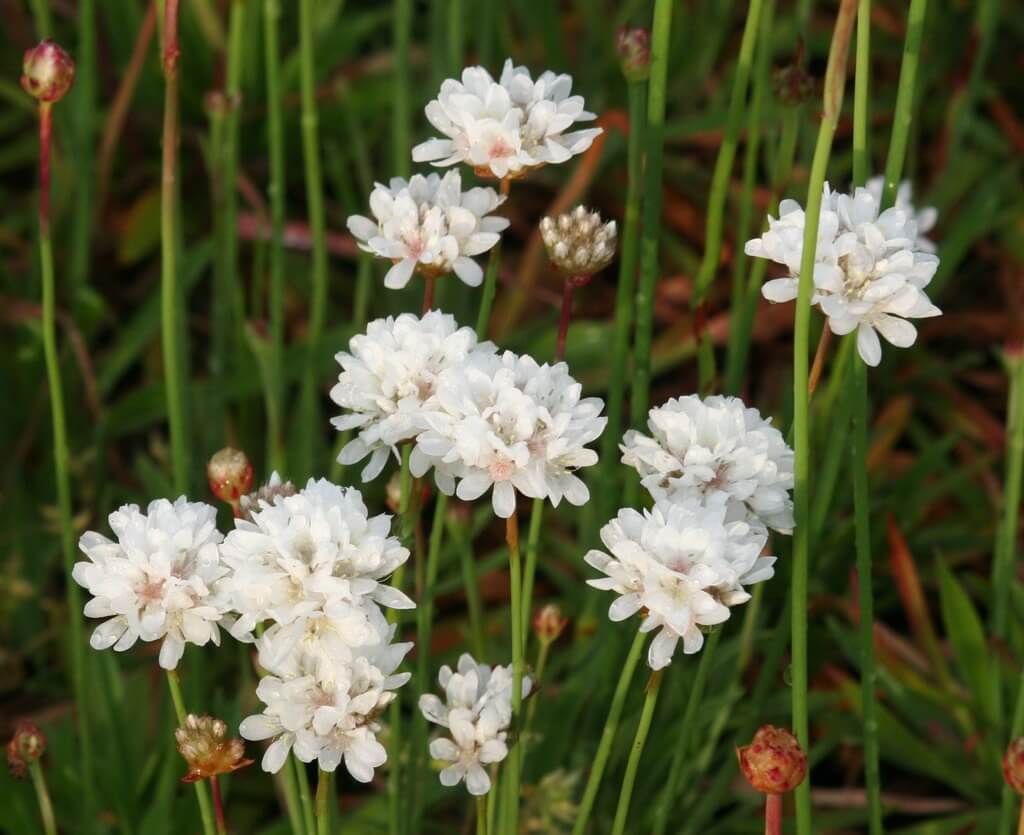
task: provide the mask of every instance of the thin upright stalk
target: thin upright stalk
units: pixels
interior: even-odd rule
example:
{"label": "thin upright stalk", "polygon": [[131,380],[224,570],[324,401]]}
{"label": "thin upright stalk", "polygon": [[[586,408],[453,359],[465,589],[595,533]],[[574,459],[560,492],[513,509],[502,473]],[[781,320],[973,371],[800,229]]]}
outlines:
{"label": "thin upright stalk", "polygon": [[436,277],[424,276],[424,293],[421,311],[421,315],[424,315],[434,307],[434,296]]}
{"label": "thin upright stalk", "polygon": [[411,82],[409,58],[413,12],[413,0],[394,0],[392,16],[392,26],[394,69],[394,81],[392,105],[392,120],[393,134],[392,138],[393,170],[397,176],[407,177],[411,166],[410,117],[410,86]]}
{"label": "thin upright stalk", "polygon": [[284,257],[285,191],[286,185],[284,132],[280,80],[278,31],[280,11],[279,0],[264,0],[264,34],[267,112],[267,134],[270,178],[268,188],[271,221],[269,309],[271,353],[270,409],[268,409],[268,450],[272,467],[279,472],[285,472],[285,458],[282,419],[284,412]]}
{"label": "thin upright stalk", "polygon": [[319,393],[317,373],[321,339],[326,313],[328,270],[328,260],[318,127],[313,22],[314,11],[313,0],[299,0],[300,78],[302,110],[301,118],[308,215],[312,238],[312,255],[313,259],[311,304],[307,340],[307,354],[302,393],[302,431],[308,435],[301,447],[301,456],[294,468],[301,479],[312,474],[316,440],[321,434],[318,398]]}
{"label": "thin upright stalk", "polygon": [[526,559],[523,581],[523,599],[521,623],[525,648],[531,620],[534,581],[539,552],[539,544],[545,506],[545,501],[541,499],[535,499],[532,506],[527,540]]}
{"label": "thin upright stalk", "polygon": [[[204,835],[216,835],[214,819],[210,797],[204,781],[197,781],[193,783],[200,812]],[[177,722],[179,727],[185,725],[187,714],[181,689],[180,681],[177,670],[168,670],[166,675]]]}
{"label": "thin upright stalk", "polygon": [[505,833],[518,833],[520,783],[522,755],[521,735],[522,727],[522,683],[524,672],[524,632],[522,624],[522,571],[519,540],[518,513],[514,510],[506,522],[506,536],[509,552],[511,635],[513,672],[512,693],[512,718],[513,740],[507,761],[508,807],[505,811]]}
{"label": "thin upright stalk", "polygon": [[[501,239],[498,243],[491,249],[482,286],[480,304],[476,326],[476,336],[481,339],[486,338],[497,288],[497,280],[501,259]],[[511,181],[506,177],[500,181],[500,194],[507,199],[510,191]]]}
{"label": "thin upright stalk", "polygon": [[783,830],[782,827],[783,795],[773,793],[765,794],[765,835],[782,835]]}
{"label": "thin upright stalk", "polygon": [[593,762],[583,796],[580,803],[571,835],[584,835],[611,751],[634,672],[641,656],[647,635],[638,631],[623,665]]}
{"label": "thin upright stalk", "polygon": [[212,795],[217,835],[227,835],[227,828],[225,815],[219,780],[217,774],[210,777],[210,783]]}
{"label": "thin upright stalk", "polygon": [[[809,746],[807,643],[807,595],[810,536],[810,462],[811,442],[808,383],[809,371],[809,340],[812,286],[823,189],[832,142],[844,95],[847,55],[857,9],[857,0],[843,0],[838,13],[829,54],[824,87],[824,106],[809,179],[804,236],[794,328],[794,405],[793,418],[795,463],[794,467],[795,483],[794,495],[795,529],[793,534],[791,658],[793,725],[799,742],[806,751]],[[811,780],[809,775],[796,790],[797,828],[798,835],[808,835],[812,832],[810,793]]]}
{"label": "thin upright stalk", "polygon": [[29,769],[38,804],[45,835],[57,835],[57,827],[52,803],[45,779],[39,759],[35,759],[29,763]]}
{"label": "thin upright stalk", "polygon": [[648,682],[641,714],[620,791],[618,803],[611,835],[623,835],[627,822],[632,793],[647,737],[650,729],[663,675],[662,669],[652,673]]}
{"label": "thin upright stalk", "polygon": [[330,835],[331,828],[330,823],[330,812],[329,805],[331,801],[330,782],[330,775],[321,768],[318,773],[318,778],[316,794],[316,805],[317,835]]}
{"label": "thin upright stalk", "polygon": [[[533,689],[536,694],[541,688],[552,641],[546,639],[539,642],[537,659],[532,678],[533,682]],[[535,695],[530,701],[522,734],[523,756],[525,760],[526,747],[529,741],[539,698]]]}
{"label": "thin upright stalk", "polygon": [[295,755],[290,754],[278,776],[281,787],[285,797],[285,806],[292,835],[307,835],[302,815],[301,801],[298,792],[297,778],[291,761]]}
{"label": "thin upright stalk", "polygon": [[[721,256],[722,234],[725,208],[739,134],[741,129],[754,50],[758,35],[762,0],[750,0],[734,78],[726,127],[719,150],[713,175],[706,219],[704,255],[694,285],[691,306],[695,313],[695,323],[703,323],[706,319],[703,309],[706,294],[717,272]],[[701,392],[708,392],[715,375],[715,360],[709,334],[704,328],[694,334],[699,343],[699,375]]]}
{"label": "thin upright stalk", "polygon": [[476,797],[476,835],[487,835],[488,831],[487,798],[486,794]]}
{"label": "thin upright stalk", "polygon": [[166,396],[170,434],[173,482],[174,492],[181,494],[188,492],[189,450],[183,396],[184,380],[178,336],[182,315],[180,293],[177,283],[177,152],[180,135],[179,120],[179,89],[178,66],[180,51],[178,35],[179,0],[164,0],[164,28],[163,69],[165,80],[165,93],[163,123],[161,195],[161,273],[162,341]]}
{"label": "thin upright stalk", "polygon": [[300,801],[307,835],[314,835],[317,831],[316,817],[311,789],[308,775],[305,764],[296,757],[292,757],[298,784]]}
{"label": "thin upright stalk", "polygon": [[[636,320],[633,355],[634,368],[631,401],[631,424],[638,427],[646,417],[650,386],[654,299],[659,269],[658,251],[661,226],[663,141],[671,23],[674,3],[670,0],[656,0],[653,15],[650,72],[646,119],[643,221],[639,253],[639,280],[636,298]],[[635,502],[639,481],[631,478],[627,483],[627,506]]]}

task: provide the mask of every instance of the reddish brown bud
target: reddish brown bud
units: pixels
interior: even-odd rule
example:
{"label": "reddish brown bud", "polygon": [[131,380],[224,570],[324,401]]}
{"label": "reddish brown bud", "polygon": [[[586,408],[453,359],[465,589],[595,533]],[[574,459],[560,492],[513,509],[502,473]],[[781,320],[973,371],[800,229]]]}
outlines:
{"label": "reddish brown bud", "polygon": [[804,70],[800,63],[795,63],[791,65],[776,69],[773,74],[772,82],[775,95],[782,104],[789,106],[795,106],[809,100],[815,96],[816,80]]}
{"label": "reddish brown bud", "polygon": [[766,725],[757,730],[751,745],[736,749],[740,767],[749,783],[758,791],[768,794],[781,794],[791,791],[803,781],[807,768],[807,758],[794,735],[787,729]]}
{"label": "reddish brown bud", "polygon": [[58,101],[71,89],[75,75],[75,64],[69,55],[51,40],[46,39],[24,53],[21,85],[26,92],[41,102],[50,103]]}
{"label": "reddish brown bud", "polygon": [[1005,782],[1018,794],[1024,794],[1024,737],[1020,737],[1011,741],[1007,747],[1002,763],[1003,774]]}
{"label": "reddish brown bud", "polygon": [[622,71],[628,81],[644,81],[649,77],[650,69],[650,34],[648,30],[643,28],[636,28],[622,27],[617,31],[616,40],[616,45]]}
{"label": "reddish brown bud", "polygon": [[40,728],[34,723],[28,720],[22,720],[16,725],[14,734],[6,747],[7,760],[12,774],[19,778],[23,777],[32,763],[38,761],[46,750],[46,737]]}
{"label": "reddish brown bud", "polygon": [[562,616],[561,608],[554,604],[548,604],[539,610],[533,620],[533,629],[539,640],[544,643],[551,643],[558,639],[568,623],[568,619]]}
{"label": "reddish brown bud", "polygon": [[182,782],[193,782],[232,772],[251,764],[254,760],[244,759],[244,745],[240,739],[226,739],[227,727],[223,721],[212,717],[189,714],[183,726],[176,729],[175,733],[178,749],[188,765],[188,770]]}
{"label": "reddish brown bud", "polygon": [[237,511],[240,498],[252,490],[254,475],[252,466],[244,452],[226,446],[213,455],[207,464],[207,475],[209,487],[214,496],[228,504]]}

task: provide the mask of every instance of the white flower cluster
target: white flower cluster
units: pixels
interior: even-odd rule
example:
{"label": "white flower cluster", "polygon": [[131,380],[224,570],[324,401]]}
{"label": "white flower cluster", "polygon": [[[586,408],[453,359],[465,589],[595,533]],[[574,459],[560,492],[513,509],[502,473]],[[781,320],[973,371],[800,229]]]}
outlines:
{"label": "white flower cluster", "polygon": [[[463,653],[454,672],[446,665],[440,669],[439,682],[445,693],[445,702],[431,694],[420,695],[419,706],[427,720],[448,730],[452,738],[440,737],[430,743],[431,757],[449,764],[441,771],[440,780],[444,786],[453,786],[464,780],[469,794],[482,795],[490,791],[491,781],[485,767],[503,761],[508,754],[507,735],[511,720],[513,678],[511,666],[493,668],[476,662],[470,655]],[[529,695],[532,685],[530,677],[523,677],[521,693],[524,699]]]}
{"label": "white flower cluster", "polygon": [[432,469],[440,491],[471,502],[491,489],[494,511],[505,519],[515,511],[517,491],[525,496],[580,505],[589,499],[589,491],[575,471],[597,463],[597,454],[586,446],[600,435],[606,423],[600,398],[581,398],[582,386],[572,378],[565,363],[540,365],[530,357],[507,352],[498,355],[490,343],[477,344],[470,330],[458,329],[452,317],[430,312],[422,320],[410,315],[371,323],[366,335],[353,338],[350,352],[337,355],[343,370],[331,397],[352,412],[333,421],[338,429],[359,428],[360,434],[343,449],[341,460],[349,464],[373,454],[363,473],[364,480],[378,475],[390,449],[397,455],[397,442],[414,441],[410,462],[413,474],[420,478]]}
{"label": "white flower cluster", "polygon": [[443,166],[466,163],[480,174],[499,178],[516,177],[537,166],[561,163],[586,150],[601,132],[599,127],[566,132],[574,123],[595,119],[594,114],[585,111],[583,97],[571,94],[572,77],[545,71],[534,81],[526,67],[515,67],[509,58],[497,82],[483,66],[465,68],[460,80],[448,79],[443,82],[438,97],[426,106],[428,121],[446,137],[429,140],[413,148],[413,160]]}
{"label": "white flower cluster", "polygon": [[[852,196],[833,192],[825,183],[814,264],[812,303],[819,305],[834,333],[841,335],[857,330],[858,351],[866,364],[876,367],[882,358],[878,333],[896,347],[908,347],[916,341],[917,330],[907,319],[934,317],[942,314],[924,292],[940,264],[932,243],[921,235],[935,223],[934,209],[917,214],[910,204],[910,186],[901,187],[896,204],[880,213],[881,183],[876,179],[866,188],[857,188]],[[750,256],[766,258],[787,266],[789,276],[765,282],[761,292],[771,302],[784,302],[797,298],[803,247],[805,212],[794,200],[781,201],[779,219],[769,217],[769,229],[760,237],[747,242],[745,252]]]}
{"label": "white flower cluster", "polygon": [[674,399],[649,411],[649,425],[653,438],[631,430],[622,439],[623,462],[637,469],[656,506],[642,513],[627,507],[600,531],[606,551],[591,550],[584,560],[606,576],[588,581],[590,586],[618,594],[608,613],[614,622],[643,611],[642,632],[659,631],[648,650],[648,662],[653,670],[668,666],[681,639],[685,654],[697,653],[703,645],[703,630],[728,619],[731,607],[748,601],[747,586],[773,577],[775,557],[761,555],[768,540],[768,526],[787,533],[794,527],[789,492],[793,485],[793,454],[776,428],[737,398],[713,396],[703,400],[696,395]]}
{"label": "white flower cluster", "polygon": [[506,199],[491,188],[478,187],[462,192],[460,175],[456,170],[445,174],[415,175],[409,180],[394,177],[388,185],[376,184],[369,201],[374,220],[358,215],[349,216],[348,227],[364,251],[391,260],[393,265],[385,277],[385,286],[392,289],[405,288],[416,269],[429,278],[453,272],[469,286],[479,286],[483,277],[483,269],[471,258],[489,250],[499,242],[500,234],[509,224],[509,220],[490,214]]}

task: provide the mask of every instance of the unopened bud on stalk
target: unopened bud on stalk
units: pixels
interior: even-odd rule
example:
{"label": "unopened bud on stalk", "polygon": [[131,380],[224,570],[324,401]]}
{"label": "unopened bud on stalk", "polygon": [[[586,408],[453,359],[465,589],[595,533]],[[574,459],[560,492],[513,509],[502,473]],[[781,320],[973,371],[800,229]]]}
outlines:
{"label": "unopened bud on stalk", "polygon": [[557,269],[568,275],[588,278],[608,265],[614,257],[616,245],[616,225],[614,221],[603,223],[599,213],[589,211],[582,205],[556,218],[544,217],[540,224],[540,231],[550,260]]}
{"label": "unopened bud on stalk", "polygon": [[187,764],[188,771],[182,782],[195,782],[235,771],[251,764],[253,760],[244,758],[244,745],[240,739],[227,739],[227,724],[213,717],[188,714],[184,725],[174,731],[178,749]]}
{"label": "unopened bud on stalk", "polygon": [[648,30],[643,28],[631,28],[623,26],[619,29],[616,36],[616,45],[622,71],[627,80],[631,82],[645,81],[650,75],[650,34]]}
{"label": "unopened bud on stalk", "polygon": [[30,765],[36,761],[40,760],[46,749],[47,743],[45,735],[36,724],[28,720],[22,720],[17,723],[13,736],[6,747],[7,760],[12,775],[18,778],[24,777]]}
{"label": "unopened bud on stalk", "polygon": [[773,90],[776,98],[783,104],[789,106],[797,106],[815,97],[815,79],[805,71],[801,63],[797,62],[794,64],[776,69],[773,74],[772,79]]}
{"label": "unopened bud on stalk", "polygon": [[53,103],[63,98],[72,86],[75,75],[75,64],[69,55],[50,39],[46,39],[24,53],[21,85],[25,91],[42,103]]}
{"label": "unopened bud on stalk", "polygon": [[294,484],[290,481],[283,481],[276,471],[271,474],[270,480],[255,491],[242,496],[238,499],[238,514],[239,518],[251,520],[252,513],[260,510],[262,504],[274,505],[279,498],[295,495],[297,490]]}
{"label": "unopened bud on stalk", "polygon": [[1005,782],[1017,793],[1024,795],[1024,736],[1010,741],[1002,760],[1002,767]]}
{"label": "unopened bud on stalk", "polygon": [[549,644],[558,639],[568,623],[568,619],[562,616],[561,608],[555,604],[548,604],[539,610],[533,620],[533,629],[538,638],[542,643]]}
{"label": "unopened bud on stalk", "polygon": [[251,491],[254,479],[254,473],[251,463],[244,452],[230,447],[225,447],[212,456],[207,466],[207,477],[211,492],[220,500],[231,505],[237,515],[239,508],[239,499]]}
{"label": "unopened bud on stalk", "polygon": [[742,772],[753,788],[765,794],[783,794],[791,791],[803,781],[807,768],[807,757],[796,738],[789,730],[768,725],[764,725],[757,731],[751,744],[737,749],[737,755]]}

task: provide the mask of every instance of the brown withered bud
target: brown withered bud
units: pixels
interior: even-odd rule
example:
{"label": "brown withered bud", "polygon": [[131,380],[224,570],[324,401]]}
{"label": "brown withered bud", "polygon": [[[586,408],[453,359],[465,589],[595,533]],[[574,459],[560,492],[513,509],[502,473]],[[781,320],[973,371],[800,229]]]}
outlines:
{"label": "brown withered bud", "polygon": [[648,30],[640,27],[634,28],[623,26],[616,33],[616,46],[622,71],[627,80],[633,82],[646,80],[650,73],[650,34]]}
{"label": "brown withered bud", "polygon": [[238,507],[238,517],[251,521],[252,514],[260,510],[262,504],[274,505],[279,498],[295,495],[298,490],[291,481],[283,481],[278,473],[274,472],[268,482],[260,487],[255,491],[240,497]]}
{"label": "brown withered bud", "polygon": [[244,758],[244,745],[240,739],[227,739],[227,724],[213,717],[189,714],[183,726],[176,729],[175,734],[178,749],[188,766],[188,771],[181,781],[193,782],[232,772],[252,764],[253,760]]}
{"label": "brown withered bud", "polygon": [[207,464],[207,478],[210,489],[214,496],[226,503],[230,504],[237,514],[241,497],[251,492],[254,479],[254,473],[251,463],[244,452],[230,447],[225,447],[213,455]]}
{"label": "brown withered bud", "polygon": [[64,97],[72,86],[75,75],[75,63],[68,54],[50,39],[45,39],[36,46],[26,51],[23,58],[23,73],[20,80],[24,90],[42,103],[53,103]]}
{"label": "brown withered bud", "polygon": [[1024,795],[1024,736],[1010,741],[1002,760],[1002,765],[1004,780],[1016,793]]}
{"label": "brown withered bud", "polygon": [[24,777],[30,765],[40,759],[46,750],[47,744],[45,735],[36,724],[28,720],[22,720],[17,723],[13,736],[6,746],[6,754],[9,767],[13,776],[20,778]]}
{"label": "brown withered bud", "polygon": [[534,617],[532,626],[537,637],[542,643],[549,644],[558,639],[568,623],[568,619],[562,615],[560,607],[555,604],[548,604],[541,608]]}
{"label": "brown withered bud", "polygon": [[803,781],[807,770],[807,757],[793,734],[787,729],[764,725],[757,731],[751,744],[737,749],[737,755],[742,772],[753,788],[760,792],[768,794],[783,794],[792,790]]}
{"label": "brown withered bud", "polygon": [[783,104],[789,106],[795,106],[803,103],[815,97],[816,83],[814,77],[807,73],[799,61],[793,64],[775,69],[772,76],[773,91],[777,99]]}

